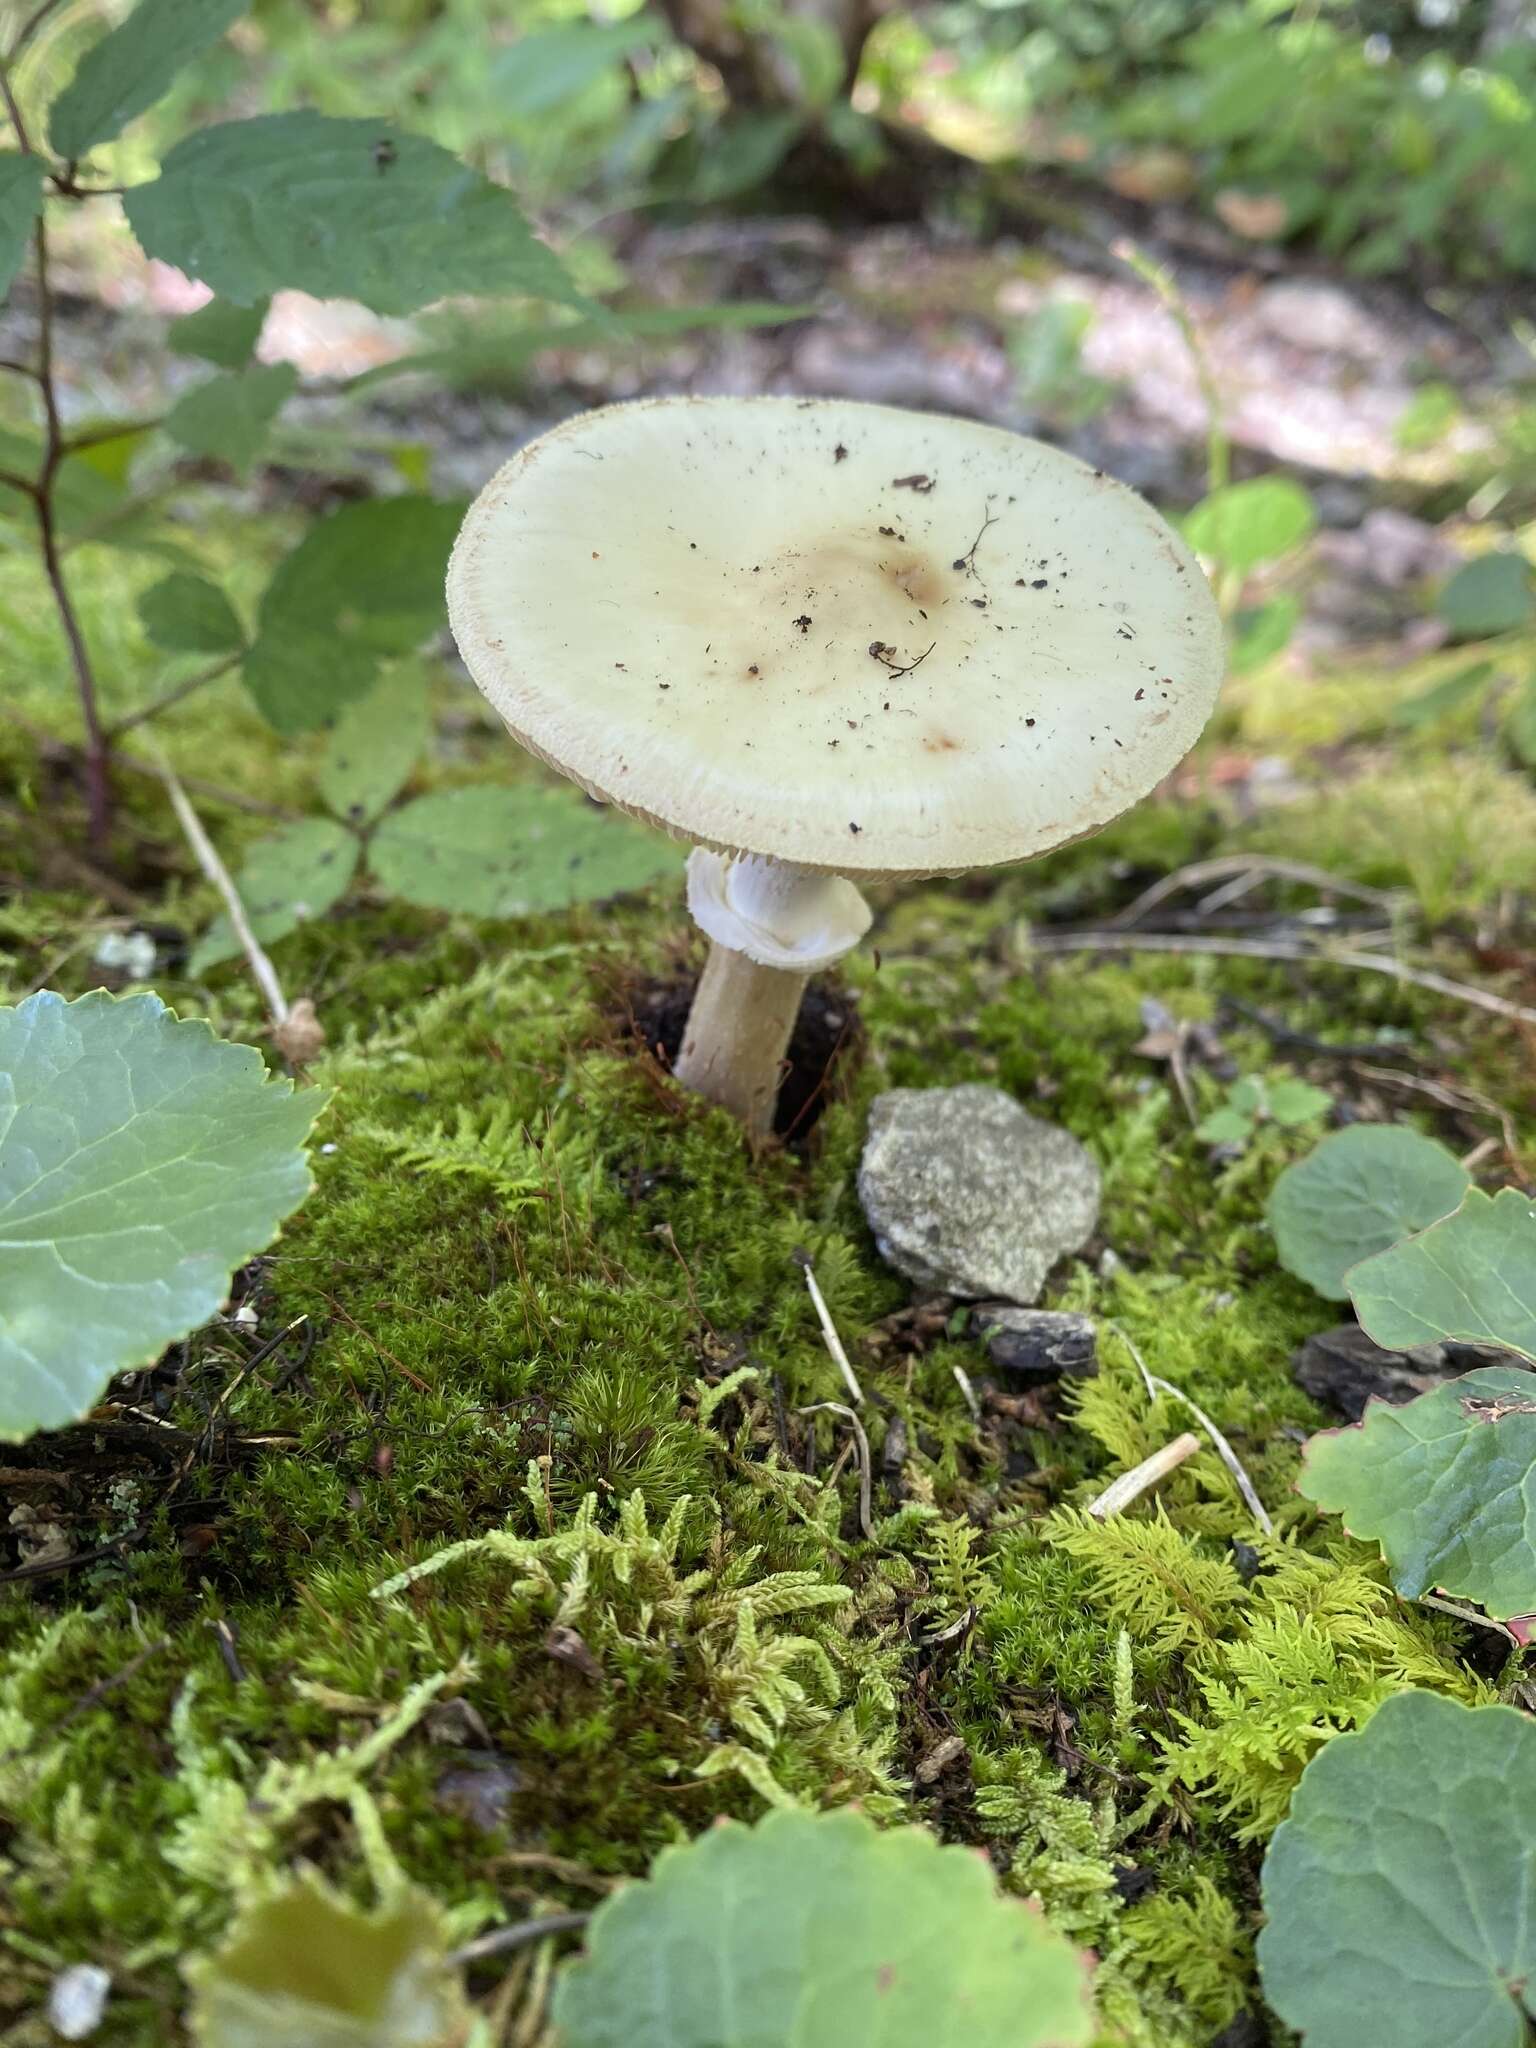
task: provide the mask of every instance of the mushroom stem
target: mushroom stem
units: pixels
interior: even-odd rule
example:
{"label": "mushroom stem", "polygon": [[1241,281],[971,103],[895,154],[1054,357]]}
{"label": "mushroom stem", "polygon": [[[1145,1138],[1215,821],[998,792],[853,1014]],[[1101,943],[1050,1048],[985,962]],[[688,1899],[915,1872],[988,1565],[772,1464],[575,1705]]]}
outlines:
{"label": "mushroom stem", "polygon": [[791,970],[765,966],[718,943],[712,942],[673,1070],[680,1083],[738,1116],[756,1141],[770,1137],[783,1063],[808,976]]}
{"label": "mushroom stem", "polygon": [[674,1067],[678,1081],[741,1117],[755,1141],[770,1136],[782,1064],[808,977],[849,952],[868,928],[871,913],[856,888],[846,880],[756,856],[730,862],[708,849],[696,848],[688,862],[688,907],[712,943]]}

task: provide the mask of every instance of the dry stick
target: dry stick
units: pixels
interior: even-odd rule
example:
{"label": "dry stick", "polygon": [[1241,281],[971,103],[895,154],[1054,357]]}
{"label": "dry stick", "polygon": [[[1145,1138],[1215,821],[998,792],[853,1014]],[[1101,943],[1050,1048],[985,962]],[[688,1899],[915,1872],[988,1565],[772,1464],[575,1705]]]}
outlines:
{"label": "dry stick", "polygon": [[1087,1513],[1101,1521],[1123,1512],[1144,1492],[1158,1484],[1182,1463],[1203,1448],[1200,1438],[1191,1432],[1186,1432],[1118,1478],[1088,1505]]}
{"label": "dry stick", "polygon": [[952,1374],[974,1421],[979,1424],[982,1418],[980,1404],[969,1377],[960,1365],[954,1364],[951,1368]]}
{"label": "dry stick", "polygon": [[827,1348],[843,1379],[856,1406],[864,1405],[863,1391],[854,1373],[814,1274],[809,1255],[802,1250],[793,1255],[795,1263],[801,1266]]}
{"label": "dry stick", "polygon": [[1519,1637],[1503,1623],[1463,1603],[1434,1595],[1422,1594],[1416,1597],[1416,1603],[1445,1613],[1470,1625],[1474,1625],[1502,1635],[1517,1647],[1521,1647]]}
{"label": "dry stick", "polygon": [[446,1960],[451,1967],[464,1967],[491,1957],[507,1954],[552,1936],[582,1931],[592,1915],[581,1910],[539,1917],[495,1930],[449,1953]]}
{"label": "dry stick", "polygon": [[1255,1488],[1227,1438],[1199,1405],[1174,1384],[1150,1372],[1136,1344],[1118,1323],[1110,1322],[1108,1326],[1127,1348],[1136,1364],[1150,1397],[1165,1394],[1189,1410],[1210,1436],[1218,1455],[1236,1483],[1251,1513],[1266,1535],[1273,1538],[1275,1533],[1272,1522]]}
{"label": "dry stick", "polygon": [[1028,944],[1036,953],[1047,954],[1119,950],[1193,955],[1242,957],[1378,973],[1520,1023],[1536,1025],[1536,1009],[1426,969],[1416,969],[1392,957],[1353,951],[1326,951],[1291,942],[1248,940],[1122,930],[1113,927],[1057,933],[1029,933]]}
{"label": "dry stick", "polygon": [[272,963],[255,936],[233,881],[213,846],[169,763],[161,756],[158,768],[180,825],[204,873],[220,893],[232,925],[266,1003],[274,1027],[281,1027],[289,1016],[289,1006]]}
{"label": "dry stick", "polygon": [[873,1540],[871,1509],[872,1487],[872,1465],[868,1437],[856,1412],[842,1403],[822,1402],[804,1407],[797,1411],[802,1414],[833,1412],[845,1417],[851,1425],[856,1441],[859,1472],[859,1519],[862,1532],[867,1539]]}
{"label": "dry stick", "polygon": [[[1144,913],[1186,889],[1202,887],[1206,882],[1248,878],[1288,880],[1342,895],[1382,909],[1393,909],[1399,899],[1391,894],[1339,876],[1311,864],[1278,857],[1239,855],[1215,858],[1185,866],[1158,880],[1108,921],[1112,927],[1134,924]],[[1223,892],[1208,900],[1207,907]]]}
{"label": "dry stick", "polygon": [[1152,288],[1176,324],[1191,359],[1207,415],[1207,491],[1212,494],[1230,482],[1230,440],[1225,427],[1221,394],[1200,331],[1170,271],[1150,258],[1127,236],[1111,244],[1111,252]]}

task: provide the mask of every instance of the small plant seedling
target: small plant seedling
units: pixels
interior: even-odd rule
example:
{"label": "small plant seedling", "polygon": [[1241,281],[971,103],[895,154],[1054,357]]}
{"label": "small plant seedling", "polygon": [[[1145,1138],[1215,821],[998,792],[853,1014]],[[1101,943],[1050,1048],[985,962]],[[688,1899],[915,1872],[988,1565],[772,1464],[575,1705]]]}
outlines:
{"label": "small plant seedling", "polygon": [[1213,1145],[1246,1147],[1262,1124],[1272,1123],[1288,1128],[1301,1126],[1324,1115],[1331,1108],[1333,1097],[1309,1083],[1292,1077],[1273,1079],[1260,1075],[1242,1077],[1231,1085],[1221,1106],[1206,1116],[1195,1128],[1196,1138]]}
{"label": "small plant seedling", "polygon": [[233,1269],[268,1244],[311,1187],[303,1146],[325,1095],[270,1078],[255,1047],[223,1043],[201,1021],[179,1020],[152,994],[115,998],[100,991],[69,1002],[46,990],[0,1013],[0,1120],[6,1137],[0,1163],[0,1440],[17,1441],[85,1414],[113,1374],[145,1363],[219,1310]]}
{"label": "small plant seedling", "polygon": [[1309,2048],[1358,2048],[1390,2039],[1395,2048],[1522,2048],[1536,2015],[1536,1929],[1527,1907],[1536,1874],[1536,1726],[1528,1715],[1501,1705],[1468,1708],[1424,1691],[1408,1690],[1388,1699],[1362,1731],[1334,1737],[1312,1760],[1264,1861],[1263,1900],[1267,1922],[1258,1940],[1258,1962],[1267,2000]]}
{"label": "small plant seedling", "polygon": [[1314,1435],[1307,1446],[1298,1490],[1325,1510],[1341,1514],[1349,1534],[1381,1543],[1397,1591],[1410,1600],[1434,1589],[1478,1602],[1494,1617],[1504,1619],[1536,1614],[1536,1375],[1519,1366],[1483,1368],[1448,1381],[1400,1407],[1373,1399],[1358,1426]]}
{"label": "small plant seedling", "polygon": [[[465,663],[517,739],[595,795],[691,841],[687,902],[712,945],[675,1067],[679,1081],[737,1113],[755,1137],[770,1130],[781,1064],[808,976],[844,957],[870,925],[859,881],[960,871],[1023,860],[1095,830],[1153,788],[1194,744],[1213,706],[1224,663],[1220,619],[1195,559],[1143,499],[1057,450],[975,423],[840,401],[715,398],[655,400],[586,413],[524,448],[487,486],[466,518],[448,573],[449,614]],[[638,527],[615,508],[646,507]]]}
{"label": "small plant seedling", "polygon": [[1471,1185],[1470,1174],[1445,1147],[1405,1126],[1358,1124],[1328,1135],[1307,1158],[1285,1169],[1277,1179],[1266,1210],[1281,1264],[1325,1297],[1341,1301],[1349,1295],[1349,1269],[1454,1211]]}
{"label": "small plant seedling", "polygon": [[1086,1962],[1037,1912],[999,1893],[986,1858],[969,1849],[941,1846],[926,1830],[905,1826],[882,1830],[847,1809],[824,1814],[779,1809],[751,1828],[725,1821],[687,1846],[663,1849],[647,1882],[625,1887],[593,1914],[586,1955],[563,1971],[553,2006],[561,2048],[875,2048],[877,2044],[924,2042],[932,2048],[1084,2048],[1094,2036]]}

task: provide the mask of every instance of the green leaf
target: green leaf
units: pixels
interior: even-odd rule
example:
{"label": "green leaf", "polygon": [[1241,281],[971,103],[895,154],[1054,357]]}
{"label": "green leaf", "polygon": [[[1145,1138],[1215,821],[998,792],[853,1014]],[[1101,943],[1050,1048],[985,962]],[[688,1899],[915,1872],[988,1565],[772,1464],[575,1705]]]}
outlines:
{"label": "green leaf", "polygon": [[805,115],[795,110],[753,110],[732,115],[715,126],[704,140],[698,165],[683,195],[696,206],[719,204],[761,185],[770,177],[805,127]]}
{"label": "green leaf", "polygon": [[1257,608],[1239,611],[1235,623],[1236,635],[1230,657],[1230,667],[1235,674],[1250,673],[1283,651],[1290,641],[1301,614],[1300,600],[1291,595],[1283,593]]}
{"label": "green leaf", "polygon": [[1523,555],[1510,551],[1496,551],[1481,556],[1456,572],[1438,594],[1437,610],[1459,639],[1472,640],[1500,634],[1524,626],[1536,612],[1531,565]]}
{"label": "green leaf", "polygon": [[261,335],[270,306],[270,299],[264,296],[248,307],[215,298],[194,312],[171,323],[166,343],[173,354],[205,360],[222,369],[239,370],[250,361]]}
{"label": "green leaf", "polygon": [[1194,1136],[1202,1142],[1214,1145],[1245,1144],[1253,1134],[1253,1119],[1238,1109],[1224,1108],[1210,1113],[1195,1127]]}
{"label": "green leaf", "polygon": [[1495,1344],[1536,1360],[1536,1210],[1530,1198],[1508,1188],[1493,1197],[1470,1188],[1458,1209],[1408,1240],[1351,1268],[1347,1283],[1360,1321],[1377,1344],[1399,1350],[1446,1339]]}
{"label": "green leaf", "polygon": [[[308,921],[324,914],[344,895],[355,874],[360,850],[354,835],[332,819],[305,819],[251,845],[235,882],[255,937],[265,946],[274,944]],[[192,952],[187,971],[195,977],[227,959],[238,957],[242,949],[227,916],[221,911]]]}
{"label": "green leaf", "polygon": [[49,140],[55,152],[72,162],[119,135],[125,126],[162,97],[181,70],[215,44],[249,5],[249,0],[142,0],[126,20],[87,50],[72,79],[54,103],[49,113]]}
{"label": "green leaf", "polygon": [[1333,1098],[1329,1093],[1303,1080],[1292,1078],[1281,1078],[1267,1084],[1265,1105],[1269,1118],[1284,1127],[1295,1127],[1322,1116],[1332,1108]]}
{"label": "green leaf", "polygon": [[1536,1374],[1517,1366],[1494,1366],[1447,1381],[1400,1407],[1373,1399],[1359,1425],[1313,1436],[1305,1452],[1298,1490],[1325,1510],[1342,1515],[1349,1535],[1381,1543],[1397,1591],[1410,1600],[1432,1589],[1478,1602],[1496,1618],[1536,1613]]}
{"label": "green leaf", "polygon": [[245,665],[246,682],[264,715],[282,733],[318,729],[374,685],[381,658],[411,652],[444,620],[443,583],[448,555],[462,517],[463,505],[404,494],[347,505],[315,524],[279,566],[260,604],[257,640]]}
{"label": "green leaf", "polygon": [[385,819],[371,841],[370,862],[376,879],[394,894],[415,905],[488,917],[510,917],[554,909],[642,888],[679,870],[683,856],[676,844],[620,816],[595,807],[569,789],[475,787],[425,796]]}
{"label": "green leaf", "polygon": [[246,475],[262,450],[273,420],[297,387],[299,377],[292,365],[286,363],[269,366],[256,366],[215,376],[180,397],[163,422],[174,440],[192,453],[226,462],[240,475]]}
{"label": "green leaf", "polygon": [[1037,1911],[1000,1894],[985,1858],[910,1826],[880,1832],[866,1817],[846,1809],[820,1814],[781,1809],[750,1828],[730,1820],[658,1855],[650,1881],[628,1885],[598,1908],[590,1924],[586,1955],[562,1971],[552,2013],[562,2048],[837,2048],[878,2048],[915,2042],[931,2048],[1080,2048],[1094,2037],[1085,1962]]}
{"label": "green leaf", "polygon": [[406,314],[447,295],[513,293],[577,304],[585,303],[553,252],[533,236],[511,195],[428,140],[381,121],[338,120],[307,111],[226,123],[196,132],[171,149],[156,180],[131,188],[123,204],[144,252],[175,265],[235,302],[247,304],[282,287],[355,300],[382,314]]}
{"label": "green leaf", "polygon": [[1420,386],[1394,425],[1394,438],[1399,448],[1411,451],[1430,447],[1440,440],[1461,415],[1460,399],[1454,388],[1444,382],[1432,382]]}
{"label": "green leaf", "polygon": [[1525,684],[1513,703],[1505,719],[1503,730],[1515,755],[1528,768],[1536,769],[1536,678],[1530,678]]}
{"label": "green leaf", "polygon": [[190,2028],[199,2048],[443,2048],[462,2039],[468,2016],[459,1979],[447,1962],[443,1925],[435,1905],[422,1893],[412,1890],[365,1914],[309,1876],[246,1908],[219,1951],[188,1966],[187,1974],[195,1989]]}
{"label": "green leaf", "polygon": [[1430,724],[1453,711],[1482,692],[1494,673],[1494,663],[1482,661],[1465,667],[1438,681],[1425,690],[1399,702],[1393,709],[1390,720],[1398,727],[1414,729]]}
{"label": "green leaf", "polygon": [[390,669],[367,695],[343,710],[330,737],[318,774],[320,794],[337,816],[356,824],[376,817],[399,791],[425,748],[431,732],[425,677],[417,665],[403,661]]}
{"label": "green leaf", "polygon": [[1446,1148],[1410,1129],[1398,1126],[1358,1124],[1327,1136],[1307,1159],[1287,1168],[1276,1181],[1266,1212],[1282,1265],[1328,1299],[1347,1299],[1346,1273],[1359,1262],[1385,1250],[1454,1211],[1471,1185],[1470,1175]]}
{"label": "green leaf", "polygon": [[1210,494],[1188,514],[1183,529],[1191,546],[1234,573],[1245,575],[1262,563],[1284,555],[1309,537],[1316,525],[1316,514],[1310,494],[1294,481],[1277,475],[1229,485]]}
{"label": "green leaf", "polygon": [[91,1408],[114,1373],[145,1364],[218,1310],[234,1268],[267,1245],[311,1186],[302,1146],[324,1097],[269,1078],[257,1049],[218,1041],[204,1022],[179,1020],[152,994],[115,998],[98,991],[70,1002],[47,990],[0,1014],[0,1438],[14,1440],[73,1420]]}
{"label": "green leaf", "polygon": [[214,654],[233,652],[244,644],[244,630],[226,595],[217,585],[194,573],[176,571],[141,594],[136,605],[143,629],[152,643],[168,651]]}
{"label": "green leaf", "polygon": [[1527,1909],[1536,1873],[1536,1722],[1502,1705],[1469,1708],[1427,1692],[1408,1690],[1388,1699],[1361,1732],[1336,1736],[1312,1759],[1265,1859],[1262,1894],[1268,1921],[1258,1940],[1258,1960],[1267,2002],[1311,2048],[1497,2048],[1522,2048],[1536,2012],[1536,1924]]}
{"label": "green leaf", "polygon": [[0,300],[4,299],[28,252],[33,228],[41,211],[45,170],[44,162],[34,155],[5,151],[0,153]]}
{"label": "green leaf", "polygon": [[642,13],[620,21],[601,23],[571,20],[526,32],[489,65],[488,85],[499,113],[514,121],[543,117],[584,90],[632,52],[655,44],[666,32],[654,18]]}

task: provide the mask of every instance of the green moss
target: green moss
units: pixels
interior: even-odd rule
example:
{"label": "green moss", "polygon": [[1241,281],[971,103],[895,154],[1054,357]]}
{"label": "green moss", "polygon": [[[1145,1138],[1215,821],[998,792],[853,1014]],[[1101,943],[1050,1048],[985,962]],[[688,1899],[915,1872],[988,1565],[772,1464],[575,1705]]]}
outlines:
{"label": "green moss", "polygon": [[[1201,2041],[1251,2002],[1257,1856],[1315,1742],[1408,1682],[1476,1698],[1464,1629],[1396,1601],[1375,1560],[1292,1495],[1299,1440],[1320,1419],[1289,1377],[1289,1354],[1330,1312],[1276,1268],[1261,1209],[1275,1172],[1306,1140],[1266,1130],[1235,1167],[1214,1170],[1162,1068],[1134,1054],[1146,996],[1200,1019],[1232,992],[1326,1037],[1455,1022],[1465,1075],[1532,1110],[1504,1026],[1439,1009],[1386,978],[1307,979],[1268,963],[1129,956],[1043,962],[1019,944],[1024,916],[1099,917],[1147,878],[1218,844],[1214,813],[1154,803],[1096,841],[997,882],[887,892],[879,953],[849,963],[869,1042],[806,1154],[751,1162],[728,1120],[676,1098],[628,1044],[622,1021],[634,979],[675,973],[689,941],[673,896],[498,927],[358,903],[285,941],[277,957],[288,986],[314,993],[330,1034],[314,1197],[249,1282],[262,1334],[291,1333],[267,1363],[242,1375],[247,1340],[217,1325],[191,1340],[167,1419],[212,1441],[169,1493],[165,1462],[123,1468],[82,1429],[60,1460],[75,1549],[148,1522],[120,1557],[0,1593],[3,2018],[31,2009],[59,1961],[100,1960],[118,1979],[104,2044],[174,2042],[181,1956],[211,1943],[259,1872],[307,1859],[360,1899],[381,1853],[438,1897],[461,1936],[540,1900],[581,1905],[678,1835],[782,1796],[911,1813],[988,1847],[1008,1881],[1100,1953],[1100,2006],[1117,2040],[1160,2048]],[[1102,1528],[1080,1512],[1108,1477],[1187,1426],[1184,1411],[1146,1396],[1128,1344],[1104,1330],[1102,1376],[1037,1418],[972,1420],[952,1368],[980,1377],[986,1361],[962,1334],[913,1355],[861,1341],[907,1297],[867,1238],[854,1183],[867,1104],[880,1087],[991,1079],[1091,1142],[1106,1174],[1102,1235],[1119,1264],[1068,1268],[1057,1296],[1108,1321],[1225,1429],[1280,1527],[1260,1542],[1224,1465],[1204,1451],[1122,1522]],[[0,966],[13,988],[92,982],[81,899],[35,892],[0,912]],[[867,1538],[847,1423],[810,1406],[843,1398],[794,1255],[805,1248],[864,1382],[876,1480]],[[1390,848],[1319,842],[1315,810],[1275,814],[1246,838],[1392,881],[1413,854],[1413,819],[1398,816]],[[236,966],[160,992],[238,1036],[262,1037],[258,999]],[[1276,1060],[1263,1033],[1240,1025],[1226,1043],[1245,1072]],[[152,786],[135,797],[134,829],[175,843]],[[877,1469],[895,1417],[908,1440],[898,1488]],[[952,1733],[967,1757],[930,1779],[918,1767]],[[1468,836],[1444,889],[1481,886]],[[273,774],[301,801],[308,771],[298,755]],[[18,782],[38,762],[10,740]]]}

